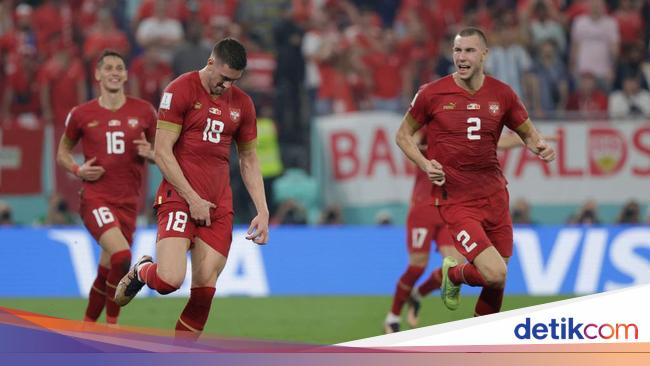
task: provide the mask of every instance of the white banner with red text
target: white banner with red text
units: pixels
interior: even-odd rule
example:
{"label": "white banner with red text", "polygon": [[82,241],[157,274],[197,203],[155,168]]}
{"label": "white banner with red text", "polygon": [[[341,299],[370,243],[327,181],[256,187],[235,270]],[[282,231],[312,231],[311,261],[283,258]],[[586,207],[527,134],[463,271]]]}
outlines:
{"label": "white banner with red text", "polygon": [[[532,204],[579,204],[592,197],[603,203],[619,204],[632,198],[642,201],[650,201],[650,192],[648,185],[650,174],[650,122],[555,122],[535,121],[537,128],[546,135],[555,136],[558,140],[552,143],[557,153],[557,160],[549,164],[544,163],[526,149],[513,149],[499,154],[504,174],[508,180],[511,197],[526,197]],[[413,182],[414,165],[404,156],[395,142],[395,134],[402,119],[402,115],[380,112],[364,112],[331,116],[316,119],[315,174],[323,188],[324,203],[353,207],[399,203],[408,203]]]}

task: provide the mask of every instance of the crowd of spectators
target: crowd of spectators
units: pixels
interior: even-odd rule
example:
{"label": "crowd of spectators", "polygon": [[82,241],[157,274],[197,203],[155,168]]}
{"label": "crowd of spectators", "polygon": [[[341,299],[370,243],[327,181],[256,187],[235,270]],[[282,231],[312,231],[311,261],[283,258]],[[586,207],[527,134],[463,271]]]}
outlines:
{"label": "crowd of spectators", "polygon": [[308,169],[310,124],[314,116],[362,110],[382,110],[403,113],[419,85],[452,72],[451,45],[455,32],[464,26],[475,25],[485,30],[491,45],[486,71],[509,84],[520,96],[535,119],[650,118],[650,61],[647,50],[650,33],[650,2],[639,0],[418,0],[386,1],[358,0],[133,0],[7,0],[0,2],[0,122],[6,126],[49,124],[54,126],[55,138],[61,135],[68,111],[74,106],[97,95],[92,73],[96,57],[107,47],[123,53],[129,61],[129,93],[157,105],[163,88],[177,75],[203,66],[214,42],[228,35],[242,40],[248,49],[249,65],[240,86],[252,96],[258,108],[270,108],[270,119],[275,123],[283,167]]}

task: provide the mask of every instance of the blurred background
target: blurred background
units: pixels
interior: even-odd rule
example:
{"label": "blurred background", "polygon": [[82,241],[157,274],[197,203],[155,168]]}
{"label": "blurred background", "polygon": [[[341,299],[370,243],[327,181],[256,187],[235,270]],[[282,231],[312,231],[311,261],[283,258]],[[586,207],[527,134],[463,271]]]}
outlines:
{"label": "blurred background", "polygon": [[[488,34],[490,53],[485,71],[513,87],[541,131],[556,138],[557,161],[546,166],[522,148],[500,153],[503,170],[508,179],[519,260],[511,262],[511,294],[565,294],[588,293],[650,281],[650,236],[648,206],[650,199],[650,53],[650,1],[635,0],[376,0],[141,0],[70,0],[19,1],[5,0],[0,3],[0,221],[0,245],[9,261],[18,242],[25,253],[48,253],[75,268],[62,276],[59,291],[22,292],[20,283],[11,284],[1,296],[85,296],[87,283],[83,260],[98,250],[86,235],[77,214],[79,181],[55,166],[54,153],[69,109],[98,95],[92,73],[96,57],[107,47],[127,55],[129,72],[128,93],[157,104],[166,83],[183,73],[203,67],[214,43],[227,35],[241,40],[248,49],[248,68],[238,85],[252,96],[258,113],[258,147],[272,219],[271,245],[261,251],[242,244],[242,262],[230,261],[266,275],[264,284],[243,281],[221,294],[390,294],[405,261],[404,224],[415,170],[394,143],[394,133],[419,86],[454,71],[450,50],[454,34],[464,26],[478,26]],[[235,154],[231,160],[236,224],[247,225],[255,212],[238,173]],[[150,165],[139,223],[142,228],[154,224],[152,197],[161,178],[158,168]],[[339,286],[284,286],[292,280],[288,273],[339,283],[324,275],[333,265],[350,269]],[[156,230],[139,230],[134,250],[151,251]],[[52,241],[68,244],[51,252],[41,252]],[[361,259],[374,272],[342,260]],[[282,260],[301,252],[294,268]],[[243,269],[233,268],[233,282]],[[16,276],[9,269],[2,276]]]}

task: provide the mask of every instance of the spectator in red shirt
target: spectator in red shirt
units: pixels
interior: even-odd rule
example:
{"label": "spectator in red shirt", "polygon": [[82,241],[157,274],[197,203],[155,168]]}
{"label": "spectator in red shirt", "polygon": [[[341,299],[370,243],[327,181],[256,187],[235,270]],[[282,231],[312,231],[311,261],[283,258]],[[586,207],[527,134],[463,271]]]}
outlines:
{"label": "spectator in red shirt", "polygon": [[402,71],[405,64],[405,60],[400,55],[397,51],[397,41],[395,33],[390,29],[386,29],[381,32],[380,38],[371,51],[364,56],[364,61],[368,68],[371,75],[371,97],[374,110],[380,110],[398,112],[402,110],[402,100],[405,95],[404,80],[405,75]]}
{"label": "spectator in red shirt", "polygon": [[636,0],[621,0],[618,9],[615,13],[614,16],[619,26],[620,39],[622,46],[644,40],[646,35],[644,35],[645,27],[644,20],[641,13],[641,2]]}
{"label": "spectator in red shirt", "polygon": [[130,47],[126,34],[115,27],[111,12],[108,8],[101,8],[97,13],[97,19],[95,25],[87,32],[87,36],[83,46],[85,59],[90,64],[94,65],[98,56],[102,53],[104,49],[111,49],[116,51],[121,54],[128,55]]}
{"label": "spectator in red shirt", "polygon": [[169,64],[162,60],[159,53],[159,49],[155,47],[149,47],[138,57],[134,59],[130,67],[129,79],[130,87],[130,95],[143,99],[149,102],[153,105],[159,105],[160,97],[165,86],[169,84],[173,76],[173,72]]}
{"label": "spectator in red shirt", "polygon": [[575,113],[575,117],[588,118],[605,118],[608,106],[608,97],[603,91],[598,88],[596,77],[590,73],[584,73],[580,75],[578,83],[578,88],[569,98],[567,105],[567,110]]}

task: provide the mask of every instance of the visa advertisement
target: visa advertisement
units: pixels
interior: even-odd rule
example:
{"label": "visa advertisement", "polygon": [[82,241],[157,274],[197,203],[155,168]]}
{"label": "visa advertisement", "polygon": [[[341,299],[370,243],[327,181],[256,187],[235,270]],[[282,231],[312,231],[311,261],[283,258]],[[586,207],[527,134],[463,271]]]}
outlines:
{"label": "visa advertisement", "polygon": [[[236,229],[228,262],[217,284],[217,296],[334,295],[389,295],[393,293],[396,282],[406,267],[407,258],[404,227],[273,227],[270,244],[258,246],[245,239],[244,229]],[[547,227],[517,227],[514,232],[515,250],[509,266],[506,290],[508,294],[547,295],[564,294],[588,294],[641,284],[650,283],[650,226],[612,226],[592,227],[570,226],[551,226]],[[85,297],[95,277],[99,253],[98,246],[82,227],[37,229],[0,228],[0,297]],[[138,229],[133,247],[134,260],[145,254],[155,254],[155,229]],[[190,275],[189,265],[185,284],[174,296],[188,296]],[[432,254],[428,272],[440,265],[440,255]],[[463,287],[464,294],[478,293],[476,288]],[[145,287],[143,296],[158,296]]]}

